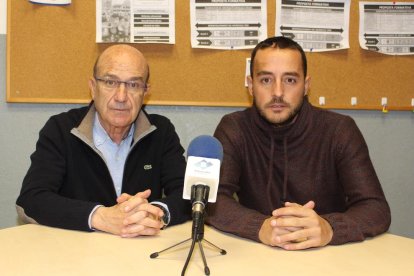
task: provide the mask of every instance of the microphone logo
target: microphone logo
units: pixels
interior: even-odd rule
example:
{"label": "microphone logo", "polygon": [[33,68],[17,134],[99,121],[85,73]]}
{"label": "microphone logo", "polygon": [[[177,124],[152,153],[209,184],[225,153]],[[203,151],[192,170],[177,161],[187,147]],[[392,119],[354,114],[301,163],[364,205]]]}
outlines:
{"label": "microphone logo", "polygon": [[204,170],[214,165],[213,164],[213,163],[208,161],[204,159],[200,161],[195,164],[196,167],[202,170]]}

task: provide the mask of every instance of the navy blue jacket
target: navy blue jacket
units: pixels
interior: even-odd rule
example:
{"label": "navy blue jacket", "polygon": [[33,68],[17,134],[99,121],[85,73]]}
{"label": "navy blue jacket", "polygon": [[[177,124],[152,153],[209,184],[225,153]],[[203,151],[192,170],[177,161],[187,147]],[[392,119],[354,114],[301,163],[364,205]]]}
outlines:
{"label": "navy blue jacket", "polygon": [[[88,218],[93,208],[99,204],[109,207],[115,205],[117,197],[112,179],[103,157],[93,144],[93,137],[92,130],[95,111],[94,104],[90,108],[86,107],[75,109],[51,117],[40,132],[35,152],[31,156],[31,165],[23,181],[21,192],[16,202],[19,215],[27,221],[55,227],[78,230],[89,231]],[[181,145],[172,123],[165,117],[158,115],[148,115],[142,109],[135,123],[135,129],[133,142],[125,164],[122,187],[122,193],[134,194],[151,188],[151,194],[149,201],[161,201],[168,205],[171,217],[170,225],[181,223],[191,218],[190,212],[191,208],[190,202],[182,199],[183,183],[186,164],[183,154],[184,150]]]}

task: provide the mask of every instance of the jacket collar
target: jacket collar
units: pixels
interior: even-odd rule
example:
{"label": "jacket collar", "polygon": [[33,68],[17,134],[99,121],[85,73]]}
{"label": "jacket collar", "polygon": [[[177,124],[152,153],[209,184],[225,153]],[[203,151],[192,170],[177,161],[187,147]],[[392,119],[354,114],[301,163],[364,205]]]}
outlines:
{"label": "jacket collar", "polygon": [[[87,113],[79,125],[79,126],[72,129],[70,132],[79,138],[92,147],[94,147],[93,140],[93,124],[96,112],[95,105],[92,103]],[[150,121],[148,116],[143,109],[141,109],[135,122],[134,121],[135,128],[133,136],[133,143],[132,147],[140,140],[147,135],[155,130],[156,130],[156,126],[152,125]]]}

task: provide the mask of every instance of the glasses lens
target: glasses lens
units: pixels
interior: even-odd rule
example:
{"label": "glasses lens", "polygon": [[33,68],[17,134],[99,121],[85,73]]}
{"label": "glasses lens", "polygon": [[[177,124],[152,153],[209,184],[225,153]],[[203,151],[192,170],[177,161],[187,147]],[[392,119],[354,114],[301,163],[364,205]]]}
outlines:
{"label": "glasses lens", "polygon": [[113,90],[119,88],[119,87],[122,83],[125,85],[125,89],[133,93],[145,91],[146,87],[147,86],[143,83],[138,81],[122,81],[109,79],[105,79],[95,78],[99,81],[103,82],[104,87],[109,90]]}
{"label": "glasses lens", "polygon": [[104,79],[104,84],[107,88],[112,89],[116,88],[117,86],[118,88],[118,82],[114,80],[106,79],[105,81]]}
{"label": "glasses lens", "polygon": [[135,92],[140,92],[144,90],[145,88],[145,84],[142,83],[137,81],[131,81],[129,82],[125,82],[125,85],[128,91]]}

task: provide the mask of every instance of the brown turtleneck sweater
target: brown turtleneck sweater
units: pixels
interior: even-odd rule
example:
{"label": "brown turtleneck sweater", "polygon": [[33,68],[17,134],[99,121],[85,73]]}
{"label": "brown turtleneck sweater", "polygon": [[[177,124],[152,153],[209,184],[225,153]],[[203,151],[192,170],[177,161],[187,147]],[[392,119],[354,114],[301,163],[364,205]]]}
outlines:
{"label": "brown turtleneck sweater", "polygon": [[[362,241],[366,237],[375,236],[388,230],[391,220],[390,210],[369,156],[368,149],[363,137],[355,123],[350,117],[313,107],[306,99],[294,123],[286,126],[276,127],[261,117],[255,107],[224,116],[214,134],[223,143],[224,152],[219,189],[216,203],[209,206],[207,222],[218,229],[257,241],[260,228],[266,218],[270,217],[272,211],[283,206],[285,201],[303,204],[312,199],[316,204],[315,211],[330,223],[334,231],[330,244],[341,244],[353,241]],[[240,201],[234,200],[235,193]]]}

